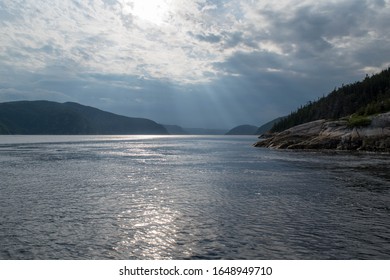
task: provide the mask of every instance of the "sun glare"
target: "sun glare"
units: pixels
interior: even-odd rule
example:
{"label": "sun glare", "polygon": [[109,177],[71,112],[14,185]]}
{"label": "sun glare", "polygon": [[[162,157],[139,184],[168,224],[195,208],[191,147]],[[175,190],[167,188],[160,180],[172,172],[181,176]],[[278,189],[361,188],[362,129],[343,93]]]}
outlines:
{"label": "sun glare", "polygon": [[163,0],[133,0],[133,5],[131,13],[137,18],[157,25],[161,25],[164,21],[168,15],[170,9],[170,5],[167,1]]}

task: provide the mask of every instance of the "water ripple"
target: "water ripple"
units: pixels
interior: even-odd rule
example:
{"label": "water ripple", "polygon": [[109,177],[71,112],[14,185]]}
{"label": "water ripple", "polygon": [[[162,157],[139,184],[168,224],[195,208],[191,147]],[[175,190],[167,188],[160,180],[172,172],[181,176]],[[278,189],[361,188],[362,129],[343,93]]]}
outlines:
{"label": "water ripple", "polygon": [[0,259],[388,259],[390,255],[390,206],[389,159],[385,155],[337,153],[284,152],[251,148],[252,138],[247,137],[90,137],[67,137],[25,139],[25,144],[19,136],[14,144],[0,140]]}

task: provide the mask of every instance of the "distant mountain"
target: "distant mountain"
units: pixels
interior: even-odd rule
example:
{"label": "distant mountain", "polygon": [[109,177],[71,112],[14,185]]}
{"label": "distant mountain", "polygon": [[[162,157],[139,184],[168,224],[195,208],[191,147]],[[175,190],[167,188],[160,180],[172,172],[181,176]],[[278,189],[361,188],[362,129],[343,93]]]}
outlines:
{"label": "distant mountain", "polygon": [[325,96],[314,102],[309,102],[288,116],[277,122],[271,129],[272,132],[279,132],[301,124],[322,119],[333,120],[353,115],[362,118],[390,111],[390,68],[370,77],[367,75],[365,79],[348,85],[346,85],[332,91],[329,95]]}
{"label": "distant mountain", "polygon": [[185,128],[183,129],[189,133],[189,134],[194,135],[224,135],[226,132],[226,130],[218,129],[213,129],[195,128]]}
{"label": "distant mountain", "polygon": [[264,124],[258,128],[255,134],[258,135],[259,135],[263,134],[271,130],[274,124],[278,122],[284,118],[286,117],[279,117],[271,121]]}
{"label": "distant mountain", "polygon": [[20,101],[12,102],[0,103],[0,134],[29,134],[33,135],[42,134],[46,135],[50,134],[57,135],[74,135],[91,134],[96,135],[103,134],[107,135],[124,134],[168,134],[167,130],[162,126],[151,120],[140,118],[132,118],[118,115],[100,110],[92,107],[86,106],[71,102],[61,103],[46,101]]}
{"label": "distant mountain", "polygon": [[181,127],[177,125],[162,125],[165,127],[169,134],[174,135],[185,135],[190,134],[186,131]]}
{"label": "distant mountain", "polygon": [[180,126],[176,125],[167,125],[163,124],[163,125],[167,130],[169,134],[174,135],[224,135],[226,131],[227,130],[217,129],[195,128],[184,128]]}
{"label": "distant mountain", "polygon": [[258,127],[250,125],[242,125],[235,127],[226,133],[226,135],[254,135],[258,129]]}

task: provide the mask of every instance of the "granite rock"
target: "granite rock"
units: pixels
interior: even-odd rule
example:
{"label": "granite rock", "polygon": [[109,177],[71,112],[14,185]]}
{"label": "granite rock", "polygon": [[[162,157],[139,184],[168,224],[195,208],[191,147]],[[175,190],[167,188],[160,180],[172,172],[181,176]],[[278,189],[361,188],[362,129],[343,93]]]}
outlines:
{"label": "granite rock", "polygon": [[268,135],[266,139],[261,140],[253,145],[256,147],[265,147],[277,149],[325,149],[348,150],[360,150],[382,152],[390,152],[390,112],[389,112],[371,117],[371,124],[363,127],[350,127],[347,120],[343,119],[334,121],[320,120],[315,121],[296,126],[281,132]]}

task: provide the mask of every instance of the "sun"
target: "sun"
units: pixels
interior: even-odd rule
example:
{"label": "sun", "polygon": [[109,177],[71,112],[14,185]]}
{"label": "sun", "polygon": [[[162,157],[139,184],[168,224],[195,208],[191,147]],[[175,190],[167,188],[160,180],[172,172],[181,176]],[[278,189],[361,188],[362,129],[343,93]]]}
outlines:
{"label": "sun", "polygon": [[133,3],[131,11],[132,15],[137,18],[144,21],[157,25],[162,25],[164,21],[167,17],[169,13],[170,9],[170,3],[165,0],[132,0]]}

